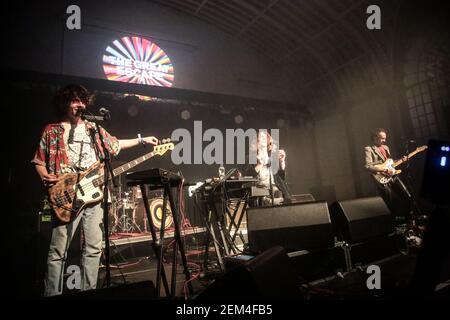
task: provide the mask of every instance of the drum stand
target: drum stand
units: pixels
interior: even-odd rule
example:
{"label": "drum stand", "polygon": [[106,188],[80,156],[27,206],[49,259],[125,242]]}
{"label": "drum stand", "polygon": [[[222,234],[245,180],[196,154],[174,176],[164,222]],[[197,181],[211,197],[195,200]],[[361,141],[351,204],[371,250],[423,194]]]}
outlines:
{"label": "drum stand", "polygon": [[113,225],[111,226],[109,234],[114,234],[118,232],[119,224],[119,219],[117,214],[116,199],[114,199],[110,207],[110,216],[114,217],[113,218]]}
{"label": "drum stand", "polygon": [[[112,202],[110,206],[110,215],[112,215],[114,223],[110,229],[110,234],[114,234],[120,232],[121,230],[121,222],[119,216],[119,210],[122,206],[122,185],[121,180],[119,177],[117,185],[117,189],[112,187],[114,186],[110,185],[110,191],[114,190],[114,192],[112,192],[112,196],[111,198]],[[118,196],[115,195],[117,194]]]}
{"label": "drum stand", "polygon": [[131,219],[129,218],[125,208],[122,206],[121,210],[122,214],[120,216],[118,220],[119,221],[118,223],[122,232],[125,233],[131,233],[133,230]]}
{"label": "drum stand", "polygon": [[[142,233],[142,230],[136,222],[136,205],[133,201],[129,200],[128,193],[124,193],[127,195],[123,198],[119,192],[119,198],[115,201],[119,203],[119,205],[113,207],[114,223],[113,227],[111,229],[111,233],[123,232],[124,233],[130,233],[137,232]],[[127,210],[128,210],[132,210],[131,219]],[[131,202],[131,207],[127,208],[130,204]]]}
{"label": "drum stand", "polygon": [[136,222],[136,204],[134,204],[134,207],[132,212],[131,227],[131,231],[135,231],[136,230],[140,233],[142,233],[142,231],[138,224]]}

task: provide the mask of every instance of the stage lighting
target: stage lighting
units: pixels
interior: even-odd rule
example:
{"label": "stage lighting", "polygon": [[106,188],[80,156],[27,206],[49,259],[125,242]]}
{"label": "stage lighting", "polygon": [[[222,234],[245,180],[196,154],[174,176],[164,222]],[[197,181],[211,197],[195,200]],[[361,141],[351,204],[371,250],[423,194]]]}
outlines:
{"label": "stage lighting", "polygon": [[244,120],[243,116],[239,115],[236,115],[234,118],[234,122],[237,124],[242,124]]}
{"label": "stage lighting", "polygon": [[139,108],[134,104],[130,105],[129,104],[128,110],[127,110],[130,117],[135,117],[137,116],[139,112]]}
{"label": "stage lighting", "polygon": [[183,120],[189,120],[191,118],[191,114],[189,110],[183,110],[180,115]]}

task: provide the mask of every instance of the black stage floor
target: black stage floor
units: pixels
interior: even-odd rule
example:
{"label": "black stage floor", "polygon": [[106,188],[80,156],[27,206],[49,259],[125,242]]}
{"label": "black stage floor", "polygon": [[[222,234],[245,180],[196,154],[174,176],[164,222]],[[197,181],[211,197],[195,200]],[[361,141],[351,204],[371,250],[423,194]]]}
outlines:
{"label": "black stage floor", "polygon": [[[411,298],[409,289],[417,259],[417,252],[410,252],[409,254],[399,253],[380,260],[372,261],[365,265],[360,265],[349,272],[345,271],[331,272],[329,276],[313,280],[306,280],[299,274],[301,285],[302,299],[309,301],[335,300],[339,301],[350,300],[370,300],[403,299]],[[112,267],[111,276],[112,285],[119,285],[151,280],[156,284],[156,271],[157,261],[155,256],[147,257],[133,258]],[[191,273],[195,279],[191,282],[195,293],[189,297],[194,297],[201,293],[216,279],[223,275],[218,272],[205,271],[201,267],[203,260],[203,250],[188,250],[188,260]],[[366,284],[370,274],[366,273],[369,265],[377,265],[380,269],[380,289],[369,289]],[[176,281],[176,297],[181,298],[186,297],[187,292],[182,266],[178,265]],[[449,297],[450,281],[440,283],[443,288],[439,292],[438,297]],[[164,264],[170,285],[170,278],[172,265],[168,259]],[[101,268],[99,279],[99,288],[104,284],[104,268]],[[230,291],[230,299],[233,300],[233,290],[239,290],[239,286]],[[161,297],[165,297],[165,292],[161,288]]]}
{"label": "black stage floor", "polygon": [[[402,248],[403,240],[395,236],[361,244],[356,244],[351,247],[351,269],[345,258],[344,250],[338,246],[322,251],[299,255],[290,253],[289,261],[295,271],[294,280],[299,282],[302,300],[315,301],[376,300],[412,298],[410,287],[420,248]],[[157,260],[153,252],[149,235],[112,236],[111,251],[111,286],[115,287],[149,281],[156,285],[157,271]],[[219,270],[213,245],[209,249],[208,262],[205,266],[205,229],[199,229],[192,232],[185,239],[188,266],[192,277],[193,294],[188,295],[181,259],[178,258],[175,292],[177,299],[194,299],[226,274]],[[167,237],[164,248],[164,265],[170,288],[172,276],[173,237]],[[380,289],[369,289],[366,282],[371,275],[366,272],[369,265],[377,265],[380,270]],[[450,298],[450,275],[446,274],[440,281],[437,297]],[[257,280],[275,283],[283,278],[283,267],[277,267],[276,271]],[[106,288],[105,268],[103,264],[100,268],[97,288]],[[235,292],[240,290],[240,283],[235,281],[227,290],[226,296],[232,301]],[[148,299],[137,291],[129,297],[135,299]],[[167,293],[162,287],[159,295],[163,300]],[[75,293],[74,291],[65,289],[63,293]]]}

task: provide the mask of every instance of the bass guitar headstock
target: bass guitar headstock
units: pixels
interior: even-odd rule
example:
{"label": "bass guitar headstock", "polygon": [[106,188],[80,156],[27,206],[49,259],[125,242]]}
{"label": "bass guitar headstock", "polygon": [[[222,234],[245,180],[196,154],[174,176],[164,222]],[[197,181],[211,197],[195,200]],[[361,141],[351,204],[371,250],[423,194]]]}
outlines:
{"label": "bass guitar headstock", "polygon": [[174,149],[174,145],[169,138],[167,139],[162,139],[160,142],[160,144],[154,146],[153,153],[156,155],[160,155],[160,156],[164,155],[167,151],[172,150]]}

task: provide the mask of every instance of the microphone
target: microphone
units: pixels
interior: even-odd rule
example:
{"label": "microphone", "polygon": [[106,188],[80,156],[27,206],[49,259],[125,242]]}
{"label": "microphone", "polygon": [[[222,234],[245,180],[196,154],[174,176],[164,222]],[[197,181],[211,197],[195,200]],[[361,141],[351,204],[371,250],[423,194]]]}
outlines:
{"label": "microphone", "polygon": [[83,116],[85,114],[86,110],[86,108],[78,108],[76,112],[76,116]]}
{"label": "microphone", "polygon": [[78,109],[77,111],[77,115],[79,111],[80,113],[80,115],[83,120],[94,121],[107,121],[111,119],[109,110],[108,110],[105,108],[100,108],[99,110],[100,116],[94,115],[86,110],[87,109]]}
{"label": "microphone", "polygon": [[99,109],[99,113],[103,116],[104,120],[106,121],[111,119],[110,112],[108,109],[102,107],[102,108]]}

